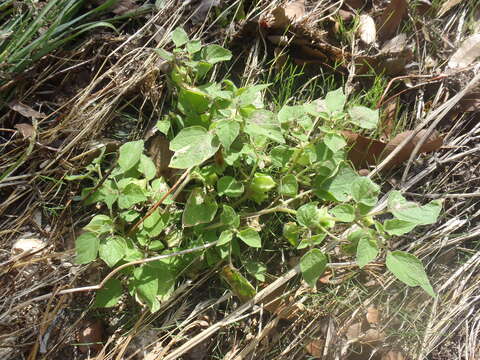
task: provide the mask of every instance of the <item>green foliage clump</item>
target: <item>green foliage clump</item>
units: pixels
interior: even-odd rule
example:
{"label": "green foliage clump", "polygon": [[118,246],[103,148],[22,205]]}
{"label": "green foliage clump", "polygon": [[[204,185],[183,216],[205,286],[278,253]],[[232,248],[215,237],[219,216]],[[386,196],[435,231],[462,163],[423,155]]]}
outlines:
{"label": "green foliage clump", "polygon": [[[377,203],[381,188],[371,180],[356,173],[346,159],[346,142],[339,130],[349,123],[365,129],[377,127],[378,112],[360,106],[348,107],[346,97],[341,89],[328,93],[326,98],[295,106],[284,105],[278,112],[267,109],[262,101],[262,91],[269,85],[257,85],[238,88],[231,81],[209,82],[206,77],[215,64],[232,59],[232,53],[217,45],[204,46],[197,40],[191,40],[181,28],[171,34],[175,47],[172,53],[159,48],[158,53],[171,64],[170,82],[173,102],[172,110],[158,122],[157,129],[168,137],[173,155],[169,167],[184,170],[188,175],[183,183],[186,200],[182,203],[174,197],[169,185],[163,177],[158,177],[154,162],[144,154],[143,140],[128,142],[120,147],[117,165],[102,184],[101,156],[88,167],[89,172],[79,177],[93,179],[93,186],[84,189],[82,195],[87,204],[104,203],[109,213],[95,215],[76,241],[77,263],[86,264],[100,258],[111,268],[160,254],[173,256],[124,268],[97,293],[97,306],[114,306],[124,288],[155,312],[161,301],[173,292],[177,278],[192,268],[199,269],[211,267],[223,262],[229,264],[222,269],[222,277],[243,300],[254,294],[254,287],[231,264],[242,264],[250,275],[263,282],[268,268],[259,259],[249,260],[241,253],[250,248],[258,252],[265,248],[274,249],[280,246],[289,246],[303,253],[299,266],[306,282],[313,286],[328,265],[330,255],[319,248],[328,240],[333,244],[339,241],[342,251],[355,257],[360,269],[377,258],[386,258],[386,266],[398,279],[410,286],[420,286],[433,297],[434,293],[419,259],[409,253],[389,250],[389,237],[403,235],[417,226],[434,223],[441,211],[441,202],[435,201],[423,206],[405,200],[399,192],[390,192],[387,211],[392,217],[382,223],[372,211]],[[341,223],[356,224],[356,230],[349,233],[346,239],[339,239],[335,234]],[[211,245],[201,254],[176,254],[183,250],[202,245]],[[283,220],[283,227],[269,226],[267,215],[275,213]],[[259,216],[265,222],[259,226],[250,220]]]}

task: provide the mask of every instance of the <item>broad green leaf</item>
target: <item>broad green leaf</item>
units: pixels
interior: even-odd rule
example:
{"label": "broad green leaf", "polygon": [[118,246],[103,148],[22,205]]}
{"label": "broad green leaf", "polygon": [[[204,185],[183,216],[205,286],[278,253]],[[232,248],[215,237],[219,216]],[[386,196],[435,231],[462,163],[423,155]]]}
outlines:
{"label": "broad green leaf", "polygon": [[172,158],[169,166],[173,168],[186,169],[200,164],[214,155],[219,148],[219,144],[212,134],[208,133],[203,127],[197,126],[192,126],[181,130],[175,138],[170,142],[170,150],[176,152]]}
{"label": "broad green leaf", "polygon": [[233,177],[229,176],[224,176],[217,181],[217,189],[218,195],[225,195],[234,198],[239,197],[243,194],[244,190],[244,188],[243,184],[234,179]]}
{"label": "broad green leaf", "polygon": [[288,222],[284,224],[283,229],[283,235],[288,241],[292,246],[296,247],[299,243],[298,239],[300,234],[300,229],[298,225],[294,222]]}
{"label": "broad green leaf", "polygon": [[273,166],[281,168],[285,166],[290,160],[294,152],[293,150],[288,147],[283,145],[280,145],[274,148],[273,148],[270,154],[271,159],[272,163]]}
{"label": "broad green leaf", "polygon": [[130,223],[139,218],[140,215],[141,214],[136,211],[129,209],[130,210],[123,211],[119,213],[120,218],[125,221],[125,222]]}
{"label": "broad green leaf", "polygon": [[213,45],[209,45],[204,47],[201,54],[202,58],[206,61],[211,64],[215,64],[219,62],[226,61],[230,60],[232,57],[232,53],[228,50],[218,45],[214,44]]}
{"label": "broad green leaf", "polygon": [[197,188],[193,190],[188,198],[182,217],[182,223],[184,227],[188,227],[193,226],[204,223],[208,223],[213,220],[217,211],[218,207],[217,203],[213,197],[209,195],[207,195],[203,189]]}
{"label": "broad green leaf", "polygon": [[378,125],[379,118],[379,114],[378,110],[372,110],[366,107],[360,106],[354,106],[347,111],[349,115],[352,123],[362,128],[367,129],[376,129]]}
{"label": "broad green leaf", "polygon": [[75,263],[78,264],[86,264],[96,260],[98,252],[100,240],[95,234],[90,232],[86,232],[76,238],[75,243],[76,254]]}
{"label": "broad green leaf", "polygon": [[136,292],[147,305],[152,313],[158,311],[160,304],[157,298],[157,295],[159,287],[159,282],[158,273],[155,269],[150,266],[142,265],[142,266],[135,268],[133,272],[134,278],[134,287]]}
{"label": "broad green leaf", "polygon": [[137,141],[128,142],[119,147],[119,156],[118,163],[122,170],[125,172],[132,168],[139,162],[144,149],[144,140],[139,140]]}
{"label": "broad green leaf", "polygon": [[321,176],[315,177],[313,186],[314,192],[318,197],[323,199],[340,202],[346,202],[350,199],[352,191],[352,184],[355,179],[359,177],[357,173],[352,170],[348,165],[344,164],[337,171],[336,175],[326,180]]}
{"label": "broad green leaf", "polygon": [[399,280],[410,286],[421,286],[430,296],[435,297],[436,296],[424,269],[422,262],[415,256],[406,252],[400,251],[394,251],[392,252],[388,252],[386,258],[386,266]]}
{"label": "broad green leaf", "polygon": [[232,230],[224,230],[220,235],[216,246],[219,246],[224,245],[228,243],[232,240],[234,234]]}
{"label": "broad green leaf", "polygon": [[318,245],[319,245],[323,242],[326,237],[326,233],[320,233],[322,234],[318,234],[311,236],[307,236],[303,238],[296,248],[300,250],[308,247],[312,247]]}
{"label": "broad green leaf", "polygon": [[187,88],[181,88],[178,97],[178,101],[179,109],[186,114],[190,114],[193,113],[197,114],[201,114],[205,112],[209,109],[210,103],[209,97],[203,92],[199,89],[195,88],[185,89]]}
{"label": "broad green leaf", "polygon": [[328,110],[326,105],[326,101],[323,99],[317,99],[309,103],[304,105],[306,112],[314,116],[318,116],[325,117],[328,115]]}
{"label": "broad green leaf", "polygon": [[200,40],[191,40],[186,43],[186,49],[188,53],[193,54],[201,50],[202,49],[202,45]]}
{"label": "broad green leaf", "polygon": [[378,185],[373,182],[370,178],[366,177],[358,177],[353,181],[352,188],[352,195],[353,199],[357,202],[368,206],[372,206],[376,205],[378,200],[378,196],[380,189]]}
{"label": "broad green leaf", "polygon": [[233,142],[239,134],[240,130],[240,126],[238,122],[233,120],[221,120],[215,123],[214,131],[218,138],[220,142],[227,151]]}
{"label": "broad green leaf", "polygon": [[113,236],[101,241],[99,247],[99,257],[110,267],[114,266],[125,256],[127,247],[126,240],[119,236]]}
{"label": "broad green leaf", "polygon": [[275,181],[273,180],[271,176],[259,173],[255,173],[252,182],[249,187],[249,197],[253,200],[258,204],[262,203],[262,202],[268,198],[267,193],[275,187],[276,185]]}
{"label": "broad green leaf", "polygon": [[174,57],[172,53],[165,50],[166,49],[160,48],[158,49],[154,49],[155,52],[163,59],[167,61],[173,61]]}
{"label": "broad green leaf", "polygon": [[140,159],[140,163],[138,167],[138,170],[142,173],[143,173],[146,179],[149,180],[153,179],[156,175],[157,170],[155,165],[153,161],[148,157],[147,156],[142,154]]}
{"label": "broad green leaf", "polygon": [[288,174],[281,179],[278,187],[278,191],[280,195],[286,195],[284,196],[294,197],[297,195],[298,191],[298,184],[296,178],[293,174]]}
{"label": "broad green leaf", "polygon": [[315,287],[316,283],[318,279],[323,273],[326,267],[327,263],[327,258],[320,250],[316,249],[311,249],[301,258],[300,263],[300,268],[304,279],[310,287]]}
{"label": "broad green leaf", "polygon": [[94,306],[97,308],[106,308],[115,306],[118,302],[121,297],[123,292],[122,287],[120,280],[116,279],[109,279],[101,289],[96,292]]}
{"label": "broad green leaf", "polygon": [[348,204],[341,204],[343,205],[338,205],[336,206],[330,211],[333,216],[338,220],[342,222],[353,222],[355,219],[355,211],[354,207]]}
{"label": "broad green leaf", "polygon": [[346,101],[346,97],[344,93],[343,92],[342,87],[338,89],[327,93],[325,100],[325,106],[326,108],[330,113],[339,112],[343,111]]}
{"label": "broad green leaf", "polygon": [[220,216],[220,221],[224,224],[231,227],[236,228],[240,225],[240,218],[239,216],[232,207],[227,205],[223,205],[223,210],[221,215]]}
{"label": "broad green leaf", "polygon": [[325,144],[331,151],[336,152],[345,147],[347,144],[345,140],[341,135],[333,133],[328,133],[324,135],[323,141]]}
{"label": "broad green leaf", "polygon": [[305,227],[312,229],[317,227],[319,223],[319,212],[317,206],[317,202],[311,202],[301,206],[297,211],[296,217],[299,224]]}
{"label": "broad green leaf", "polygon": [[149,237],[155,237],[159,235],[165,229],[169,222],[169,213],[162,214],[160,210],[156,209],[150,216],[145,219],[142,225],[143,229],[147,232]]}
{"label": "broad green leaf", "polygon": [[304,107],[299,105],[295,106],[284,105],[280,110],[278,113],[278,121],[282,124],[291,123],[289,122],[295,121],[299,119],[303,116],[304,116],[306,112]]}
{"label": "broad green leaf", "polygon": [[439,200],[435,200],[423,206],[416,203],[407,201],[401,194],[399,191],[393,191],[389,194],[388,201],[388,207],[390,211],[397,219],[409,222],[418,225],[426,225],[436,223],[442,207],[442,202]]}
{"label": "broad green leaf", "polygon": [[244,131],[251,136],[257,136],[259,135],[264,136],[279,143],[285,143],[280,126],[272,112],[265,110],[257,110],[248,118],[245,127]]}
{"label": "broad green leaf", "polygon": [[265,280],[265,276],[267,269],[265,265],[261,262],[252,261],[248,261],[245,263],[245,267],[248,273],[253,276],[258,280],[262,282],[266,281]]}
{"label": "broad green leaf", "polygon": [[230,265],[227,265],[222,268],[221,274],[222,278],[226,281],[232,290],[235,295],[239,298],[241,302],[245,302],[253,298],[256,293],[255,289],[241,273]]}
{"label": "broad green leaf", "polygon": [[174,272],[172,269],[174,260],[172,258],[164,260],[151,262],[148,265],[151,269],[152,272],[157,279],[158,283],[157,298],[159,301],[163,301],[169,298],[172,293],[173,293],[175,284],[176,277]]}
{"label": "broad green leaf", "polygon": [[261,248],[261,239],[257,231],[252,228],[247,228],[245,229],[240,231],[237,235],[244,243],[251,247],[257,248]]}
{"label": "broad green leaf", "polygon": [[[154,201],[158,201],[164,197],[164,196],[169,190],[170,189],[168,185],[165,181],[163,177],[159,178],[152,181],[150,186],[151,190],[150,196]],[[173,203],[171,195],[168,195],[163,202],[164,204],[168,205]]]}
{"label": "broad green leaf", "polygon": [[171,124],[169,118],[167,117],[165,117],[157,121],[156,126],[159,131],[167,136],[170,129]]}
{"label": "broad green leaf", "polygon": [[395,235],[399,236],[407,233],[413,230],[417,224],[402,220],[394,219],[390,219],[385,221],[383,229],[390,235]]}
{"label": "broad green leaf", "polygon": [[113,231],[113,223],[112,219],[108,216],[107,215],[99,214],[100,215],[95,215],[90,221],[83,229],[89,232],[95,233],[97,235],[108,233]]}
{"label": "broad green leaf", "polygon": [[174,43],[177,48],[180,47],[185,44],[189,41],[188,35],[183,28],[179,27],[178,27],[172,32],[171,36]]}
{"label": "broad green leaf", "polygon": [[[250,86],[238,89],[236,95],[236,99],[237,104],[241,107],[247,105],[251,105],[259,102],[261,103],[262,96],[260,92],[265,89],[268,88],[269,84],[260,84],[258,85]],[[255,105],[254,108],[258,108]]]}
{"label": "broad green leaf", "polygon": [[362,268],[373,260],[378,256],[379,251],[378,246],[376,240],[368,236],[362,236],[359,240],[357,246],[356,260],[359,267]]}
{"label": "broad green leaf", "polygon": [[118,204],[119,208],[124,209],[130,208],[132,206],[138,203],[144,202],[148,199],[145,195],[144,190],[136,183],[129,183],[125,188],[121,190],[121,194],[118,199]]}

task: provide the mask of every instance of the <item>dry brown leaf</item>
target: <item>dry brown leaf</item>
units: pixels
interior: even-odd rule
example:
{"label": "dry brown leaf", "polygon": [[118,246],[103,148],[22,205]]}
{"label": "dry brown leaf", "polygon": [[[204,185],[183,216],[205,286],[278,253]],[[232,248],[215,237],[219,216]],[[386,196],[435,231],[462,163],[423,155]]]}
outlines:
{"label": "dry brown leaf", "polygon": [[462,2],[464,0],[448,0],[443,4],[438,13],[438,16],[441,17],[453,7]]}
{"label": "dry brown leaf", "polygon": [[11,250],[12,254],[13,255],[17,255],[25,253],[27,254],[30,253],[36,253],[36,255],[38,255],[38,251],[44,248],[46,245],[42,240],[35,238],[23,238],[16,240]]}
{"label": "dry brown leaf", "polygon": [[378,31],[378,36],[381,41],[384,41],[393,37],[405,15],[406,15],[408,7],[408,0],[391,0],[389,5],[386,7],[381,16],[377,27]]}
{"label": "dry brown leaf", "polygon": [[17,112],[23,116],[29,118],[34,118],[38,119],[43,118],[46,116],[44,114],[36,111],[29,106],[16,101],[11,101],[8,105],[11,109]]}
{"label": "dry brown leaf", "polygon": [[265,27],[272,29],[285,29],[290,25],[294,23],[304,16],[305,12],[305,4],[304,0],[300,0],[285,4],[276,8],[269,14],[262,18],[261,17],[260,24]]}
{"label": "dry brown leaf", "polygon": [[382,356],[381,360],[405,360],[405,359],[401,352],[391,350]]}
{"label": "dry brown leaf", "polygon": [[169,140],[162,134],[156,134],[149,139],[148,148],[149,155],[151,156],[157,168],[157,174],[167,179],[171,176],[173,171],[169,166],[170,161],[174,153],[169,149]]}
{"label": "dry brown leaf", "polygon": [[317,339],[312,341],[305,346],[305,348],[309,355],[310,355],[316,358],[322,358],[325,344],[325,340],[321,339]]}
{"label": "dry brown leaf", "polygon": [[362,323],[360,322],[356,323],[355,323],[349,326],[346,333],[346,336],[348,340],[353,340],[357,339],[361,336],[362,332]]}
{"label": "dry brown leaf", "polygon": [[103,325],[99,319],[94,321],[85,321],[79,331],[77,338],[78,343],[85,345],[79,345],[79,350],[83,353],[88,353],[89,349],[95,352],[100,351],[103,347],[101,343],[103,335]]}
{"label": "dry brown leaf", "polygon": [[376,329],[371,328],[373,329],[369,329],[360,337],[360,341],[364,343],[370,343],[383,341],[385,338],[385,333]]}
{"label": "dry brown leaf", "polygon": [[371,305],[367,308],[366,318],[368,323],[371,324],[377,325],[378,324],[380,319],[380,315],[379,311],[375,306]]}
{"label": "dry brown leaf", "polygon": [[16,124],[15,127],[22,135],[24,139],[26,139],[34,136],[35,134],[35,130],[33,126],[27,123],[19,123],[21,124]]}
{"label": "dry brown leaf", "polygon": [[480,110],[480,89],[476,89],[461,99],[457,105],[458,109],[458,111],[463,112],[475,112]]}
{"label": "dry brown leaf", "polygon": [[364,43],[369,45],[375,42],[376,38],[376,26],[374,21],[372,17],[368,15],[361,15],[359,21],[358,33],[360,38]]}
{"label": "dry brown leaf", "polygon": [[136,0],[122,0],[118,1],[114,8],[111,11],[117,15],[122,15],[137,8],[138,6],[135,1]]}
{"label": "dry brown leaf", "polygon": [[466,67],[475,61],[480,55],[480,34],[476,34],[471,36],[464,40],[456,52],[453,54],[448,63],[448,67],[455,69],[458,68],[462,68]]}
{"label": "dry brown leaf", "polygon": [[393,131],[395,127],[397,108],[397,101],[390,101],[384,108],[381,112],[381,120],[380,127],[381,135],[380,140],[385,141],[390,138]]}
{"label": "dry brown leaf", "polygon": [[[412,133],[412,131],[406,131],[399,134],[387,143],[359,135],[349,131],[342,131],[350,148],[348,154],[348,158],[357,169],[364,169],[377,164],[387,157],[402,141]],[[391,169],[400,165],[404,162],[408,160],[417,143],[423,138],[427,130],[421,130],[410,142],[405,145],[399,153],[390,160],[384,168],[384,170]],[[443,144],[443,138],[435,133],[430,135],[420,148],[419,153],[431,152],[440,149]]]}
{"label": "dry brown leaf", "polygon": [[381,53],[399,53],[403,51],[407,46],[407,38],[406,34],[402,33],[401,33],[389,40],[382,46]]}

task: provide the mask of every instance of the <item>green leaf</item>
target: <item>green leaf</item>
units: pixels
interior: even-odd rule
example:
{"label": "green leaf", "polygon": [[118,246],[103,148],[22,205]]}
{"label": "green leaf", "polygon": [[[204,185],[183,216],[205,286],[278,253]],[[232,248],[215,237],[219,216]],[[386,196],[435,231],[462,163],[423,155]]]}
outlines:
{"label": "green leaf", "polygon": [[288,174],[281,179],[278,187],[278,191],[280,195],[286,195],[284,196],[294,197],[297,195],[298,191],[298,184],[296,178],[293,174]]}
{"label": "green leaf", "polygon": [[163,59],[167,61],[173,61],[174,57],[172,53],[165,50],[166,49],[160,48],[158,49],[154,49],[155,52]]}
{"label": "green leaf", "polygon": [[338,205],[332,209],[331,209],[330,213],[339,221],[344,222],[353,222],[355,219],[355,208],[352,206],[348,204],[341,204],[343,205]]}
{"label": "green leaf", "polygon": [[118,199],[118,204],[119,208],[124,209],[130,208],[132,206],[138,203],[145,202],[147,198],[144,193],[144,190],[136,183],[129,183],[125,188],[121,190],[121,194]]}
{"label": "green leaf", "polygon": [[140,163],[138,169],[141,173],[143,173],[146,179],[149,180],[153,179],[156,175],[157,170],[156,166],[152,160],[148,157],[147,156],[142,154],[140,159]]}
{"label": "green leaf", "polygon": [[127,247],[126,240],[119,236],[114,236],[104,240],[100,242],[99,249],[99,257],[110,267],[114,266],[125,256]]}
{"label": "green leaf", "polygon": [[122,145],[119,149],[119,156],[118,163],[122,170],[125,172],[131,169],[139,162],[144,149],[144,140],[139,140],[137,141],[128,142]]}
{"label": "green leaf", "polygon": [[211,64],[216,64],[216,63],[230,60],[232,57],[232,53],[228,50],[218,45],[214,44],[213,45],[209,45],[204,47],[201,54],[202,58],[206,61]]}
{"label": "green leaf", "polygon": [[96,260],[98,252],[100,240],[95,234],[90,232],[86,232],[76,238],[75,243],[76,254],[75,263],[78,264],[86,264]]}
{"label": "green leaf", "polygon": [[314,192],[318,197],[323,199],[340,202],[346,202],[350,199],[352,190],[352,184],[355,179],[359,177],[348,165],[344,164],[338,169],[338,172],[332,177],[326,180],[321,176],[315,177],[313,186]]}
{"label": "green leaf", "polygon": [[386,220],[384,224],[384,230],[390,235],[395,235],[399,236],[407,233],[411,231],[415,228],[417,224],[402,220],[394,219],[389,219],[391,220]]}
{"label": "green leaf", "polygon": [[240,224],[240,218],[239,216],[232,207],[227,205],[223,205],[223,210],[221,215],[220,216],[220,221],[224,224],[232,227],[237,229]]}
{"label": "green leaf", "polygon": [[294,222],[288,222],[284,224],[283,229],[283,235],[288,241],[292,246],[296,247],[299,243],[298,239],[300,234],[300,229],[298,225]]}
{"label": "green leaf", "polygon": [[262,282],[266,281],[265,280],[265,276],[267,269],[265,265],[261,262],[252,261],[248,261],[245,263],[245,267],[248,273],[253,276],[258,280]]}
{"label": "green leaf", "polygon": [[336,152],[345,147],[347,144],[345,140],[341,135],[333,133],[328,133],[324,136],[323,140],[325,144],[328,148],[334,152]]}
{"label": "green leaf", "polygon": [[303,238],[296,248],[300,250],[308,247],[312,247],[318,245],[319,245],[323,242],[326,237],[327,233],[322,233],[315,235],[311,236],[307,236]]}
{"label": "green leaf", "polygon": [[255,173],[252,181],[249,187],[249,197],[253,200],[258,204],[262,203],[267,197],[267,192],[273,189],[276,185],[275,181],[273,180],[271,176],[259,173]]}
{"label": "green leaf", "polygon": [[360,106],[354,106],[347,111],[349,115],[352,123],[362,128],[366,129],[370,129],[372,130],[378,127],[379,118],[379,114],[378,110],[372,110],[366,107]]}
{"label": "green leaf", "polygon": [[297,211],[296,217],[299,224],[307,228],[313,229],[317,227],[319,223],[318,218],[319,214],[317,206],[317,202],[311,202],[301,206]]}
{"label": "green leaf", "polygon": [[109,279],[101,289],[96,292],[94,307],[99,308],[107,308],[115,306],[118,302],[121,297],[123,292],[122,287],[120,280],[116,279]]}
{"label": "green leaf", "polygon": [[146,218],[141,227],[147,232],[149,237],[155,237],[159,235],[165,229],[169,222],[169,213],[162,214],[160,210],[156,209],[150,216]]}
{"label": "green leaf", "polygon": [[224,230],[220,235],[216,246],[220,246],[224,245],[228,243],[232,240],[234,234],[232,230]]}
{"label": "green leaf", "polygon": [[144,265],[134,269],[133,273],[134,277],[134,287],[136,292],[146,303],[152,313],[157,311],[160,307],[160,304],[157,298],[157,295],[159,287],[159,275],[157,271],[151,266]]}
{"label": "green leaf", "polygon": [[167,117],[165,117],[157,121],[156,126],[159,131],[167,136],[170,129],[171,124],[169,118]]}
{"label": "green leaf", "polygon": [[259,135],[264,136],[279,143],[285,143],[279,124],[276,119],[273,113],[269,111],[265,110],[258,110],[253,112],[251,116],[247,120],[244,131],[251,136],[257,136]]}
{"label": "green leaf", "polygon": [[373,260],[378,256],[379,251],[378,246],[376,240],[372,238],[366,233],[363,234],[366,234],[359,239],[357,247],[356,260],[359,267],[362,268]]}
{"label": "green leaf", "polygon": [[257,231],[252,228],[247,228],[245,229],[240,231],[237,235],[241,240],[249,246],[252,247],[257,248],[261,248],[261,239]]}
{"label": "green leaf", "polygon": [[113,231],[113,222],[112,220],[109,216],[101,214],[99,215],[95,215],[90,221],[83,229],[89,232],[95,233],[97,235],[108,233],[112,231]]}
{"label": "green leaf", "polygon": [[174,43],[177,48],[180,47],[185,44],[189,41],[188,35],[183,28],[179,27],[178,27],[172,32],[171,36]]}
{"label": "green leaf", "polygon": [[201,114],[205,112],[209,109],[210,103],[209,97],[204,92],[197,88],[191,88],[187,89],[185,88],[181,88],[178,97],[178,104],[179,108],[183,113],[188,114]]}
{"label": "green leaf", "polygon": [[339,112],[343,111],[346,101],[346,97],[344,93],[343,92],[342,87],[338,89],[327,93],[325,100],[325,104],[326,108],[330,113]]}
{"label": "green leaf", "polygon": [[191,40],[186,43],[186,49],[188,53],[193,54],[201,50],[202,49],[202,45],[200,40]]}
{"label": "green leaf", "polygon": [[285,166],[290,160],[294,152],[293,150],[288,147],[283,145],[280,145],[274,148],[273,148],[270,154],[271,159],[272,163],[273,166],[281,168]]}
{"label": "green leaf", "polygon": [[227,265],[222,268],[221,274],[222,278],[226,281],[231,288],[234,294],[239,298],[241,302],[245,302],[253,298],[256,293],[255,289],[241,273],[230,265]]}
{"label": "green leaf", "polygon": [[[150,196],[154,201],[158,201],[163,198],[163,197],[169,190],[170,189],[168,185],[165,181],[163,177],[159,178],[152,181],[150,186],[151,190]],[[163,202],[164,204],[168,205],[173,203],[172,199],[172,195],[168,195]]]}
{"label": "green leaf", "polygon": [[378,195],[380,191],[380,187],[376,184],[368,177],[358,177],[353,181],[352,188],[352,196],[355,201],[362,204],[369,206],[373,206],[377,204],[378,199]]}
{"label": "green leaf", "polygon": [[202,127],[198,126],[192,126],[181,130],[175,138],[170,142],[170,150],[176,152],[172,158],[169,166],[173,168],[186,169],[200,164],[214,155],[219,147],[218,141],[214,138],[215,137]]}
{"label": "green leaf", "polygon": [[316,249],[311,249],[301,258],[300,263],[300,268],[304,279],[311,287],[315,287],[316,283],[318,279],[323,273],[326,267],[327,263],[327,258],[320,250]]}
{"label": "green leaf", "polygon": [[430,296],[435,297],[436,296],[427,276],[422,263],[418,258],[411,254],[401,251],[394,251],[392,252],[388,252],[386,258],[386,266],[399,280],[410,286],[421,286]]}
{"label": "green leaf", "polygon": [[432,224],[436,222],[442,208],[442,202],[439,200],[435,200],[423,206],[416,203],[407,201],[398,191],[393,191],[389,194],[388,201],[388,207],[390,211],[397,219],[409,222],[418,225],[425,225]]}
{"label": "green leaf", "polygon": [[231,120],[221,120],[215,123],[214,131],[218,138],[220,142],[227,151],[233,142],[238,136],[240,131],[240,125],[237,121]]}
{"label": "green leaf", "polygon": [[289,122],[295,121],[305,115],[305,108],[302,106],[296,105],[298,106],[292,106],[284,105],[280,110],[278,113],[278,121],[282,124],[291,123]]}
{"label": "green leaf", "polygon": [[199,224],[211,222],[214,218],[218,208],[217,202],[215,200],[213,196],[207,195],[203,189],[197,188],[193,189],[189,196],[182,215],[182,223],[184,227],[194,226]]}
{"label": "green leaf", "polygon": [[243,193],[244,192],[244,188],[243,184],[235,180],[233,177],[229,176],[224,176],[217,181],[217,189],[218,195],[225,195],[233,198],[240,197]]}

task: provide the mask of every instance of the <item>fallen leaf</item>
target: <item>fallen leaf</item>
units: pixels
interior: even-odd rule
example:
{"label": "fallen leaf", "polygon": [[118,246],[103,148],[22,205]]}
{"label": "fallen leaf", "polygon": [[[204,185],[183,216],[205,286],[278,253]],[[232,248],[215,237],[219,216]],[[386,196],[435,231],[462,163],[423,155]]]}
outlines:
{"label": "fallen leaf", "polygon": [[453,7],[462,2],[464,0],[448,0],[443,4],[438,13],[438,17],[441,17]]}
{"label": "fallen leaf", "polygon": [[380,140],[385,141],[390,138],[395,126],[397,109],[397,101],[390,101],[381,111],[381,119],[379,128],[381,135]]}
{"label": "fallen leaf", "polygon": [[294,23],[304,16],[305,12],[305,4],[304,0],[300,0],[285,4],[284,6],[280,6],[276,8],[269,14],[261,18],[260,23],[263,27],[274,29],[286,29],[290,25]]}
{"label": "fallen leaf", "polygon": [[391,0],[389,5],[384,10],[377,26],[379,39],[382,41],[389,39],[394,35],[407,12],[408,6],[408,0]]}
{"label": "fallen leaf", "polygon": [[[379,163],[384,159],[407,137],[413,132],[411,131],[406,131],[399,134],[387,143],[377,140],[365,137],[361,135],[348,131],[341,132],[345,136],[347,143],[350,147],[348,154],[348,158],[357,169],[364,169]],[[423,138],[427,130],[422,130],[403,147],[401,151],[388,162],[383,170],[391,169],[400,165],[404,162],[408,160],[417,143]],[[420,148],[419,153],[431,152],[440,149],[443,144],[443,138],[435,133],[430,135]]]}
{"label": "fallen leaf", "polygon": [[103,346],[101,343],[103,335],[103,325],[99,319],[94,321],[87,321],[83,322],[81,328],[78,333],[77,340],[81,345],[79,345],[79,349],[82,353],[86,353],[90,350],[97,352],[101,350]]}
{"label": "fallen leaf", "polygon": [[391,350],[386,353],[387,354],[382,355],[382,356],[381,360],[403,360],[405,359],[401,352]]}
{"label": "fallen leaf", "polygon": [[321,339],[317,339],[312,341],[305,346],[306,351],[312,356],[316,358],[322,358],[325,344],[325,340]]}
{"label": "fallen leaf", "polygon": [[480,55],[480,33],[471,36],[464,40],[456,52],[453,54],[448,63],[448,67],[453,69],[462,68],[466,67],[475,61]]}
{"label": "fallen leaf", "polygon": [[475,112],[480,110],[480,89],[474,89],[474,90],[466,95],[458,102],[457,106],[456,111],[461,112]]}
{"label": "fallen leaf", "polygon": [[371,305],[367,308],[366,318],[368,323],[371,324],[377,325],[379,323],[380,315],[378,310],[375,306]]}
{"label": "fallen leaf", "polygon": [[148,152],[150,156],[154,162],[157,168],[158,175],[168,179],[172,176],[173,170],[169,166],[172,157],[174,153],[169,149],[170,143],[168,139],[164,135],[160,134],[156,134],[148,140]]}
{"label": "fallen leaf", "polygon": [[17,255],[25,253],[33,253],[35,252],[38,256],[38,251],[44,248],[46,245],[42,240],[35,238],[22,238],[20,239],[16,240],[11,249],[12,255]]}
{"label": "fallen leaf", "polygon": [[116,3],[116,4],[112,10],[113,13],[117,15],[122,15],[137,8],[138,6],[135,1],[136,0],[121,0]]}
{"label": "fallen leaf", "polygon": [[11,101],[8,105],[11,109],[17,112],[23,116],[29,118],[34,118],[38,119],[46,117],[45,116],[45,114],[36,111],[29,106],[16,101]]}
{"label": "fallen leaf", "polygon": [[382,332],[376,329],[369,329],[360,337],[360,341],[364,343],[370,343],[382,341],[385,339],[385,333]]}
{"label": "fallen leaf", "polygon": [[375,42],[376,38],[376,26],[374,21],[372,17],[368,15],[361,15],[359,21],[358,33],[360,38],[364,43],[369,45]]}
{"label": "fallen leaf", "polygon": [[21,124],[16,124],[14,127],[21,133],[24,139],[26,139],[34,136],[35,134],[35,130],[33,126],[27,123],[19,123]]}
{"label": "fallen leaf", "polygon": [[357,322],[359,323],[355,323],[349,326],[346,333],[346,336],[348,340],[354,340],[359,338],[362,332],[362,326],[361,322]]}
{"label": "fallen leaf", "polygon": [[407,46],[407,38],[406,34],[402,33],[401,33],[389,40],[382,46],[381,53],[399,53],[403,51]]}

